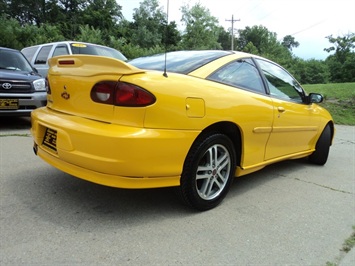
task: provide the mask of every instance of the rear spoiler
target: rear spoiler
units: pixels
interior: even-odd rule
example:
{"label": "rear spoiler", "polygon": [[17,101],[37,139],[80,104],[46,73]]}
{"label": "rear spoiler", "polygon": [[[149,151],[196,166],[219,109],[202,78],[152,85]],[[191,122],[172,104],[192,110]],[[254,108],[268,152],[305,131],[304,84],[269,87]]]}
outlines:
{"label": "rear spoiler", "polygon": [[140,73],[144,73],[145,71],[141,69],[135,67],[129,64],[117,59],[109,57],[88,55],[65,55],[51,58],[48,62],[50,67],[47,75],[55,75],[78,76],[84,76],[107,75],[127,75]]}

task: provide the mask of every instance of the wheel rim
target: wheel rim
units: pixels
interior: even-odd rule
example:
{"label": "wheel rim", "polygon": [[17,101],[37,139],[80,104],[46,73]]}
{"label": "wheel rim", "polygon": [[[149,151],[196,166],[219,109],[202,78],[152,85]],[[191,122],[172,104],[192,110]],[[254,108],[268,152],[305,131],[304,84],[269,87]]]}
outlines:
{"label": "wheel rim", "polygon": [[202,199],[207,200],[211,200],[219,196],[224,189],[228,181],[230,173],[231,163],[231,159],[229,151],[222,145],[218,144],[215,144],[208,149],[204,154],[200,161],[199,161],[196,173],[196,188],[199,195]]}

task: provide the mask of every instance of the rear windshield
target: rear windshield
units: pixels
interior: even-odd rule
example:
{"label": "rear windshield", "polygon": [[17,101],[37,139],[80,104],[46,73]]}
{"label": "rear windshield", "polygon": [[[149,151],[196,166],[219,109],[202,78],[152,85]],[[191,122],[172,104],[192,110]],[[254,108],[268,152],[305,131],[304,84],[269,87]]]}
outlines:
{"label": "rear windshield", "polygon": [[80,43],[71,43],[71,49],[73,54],[83,54],[94,55],[110,57],[118,59],[123,61],[127,61],[127,59],[123,54],[116,50],[108,47],[92,45]]}
{"label": "rear windshield", "polygon": [[227,51],[214,51],[183,51],[171,52],[166,54],[162,54],[134,59],[128,62],[132,65],[142,69],[164,71],[165,65],[165,55],[166,57],[166,67],[168,72],[172,72],[184,74],[187,74],[199,68],[204,65],[221,57],[231,54],[231,52]]}

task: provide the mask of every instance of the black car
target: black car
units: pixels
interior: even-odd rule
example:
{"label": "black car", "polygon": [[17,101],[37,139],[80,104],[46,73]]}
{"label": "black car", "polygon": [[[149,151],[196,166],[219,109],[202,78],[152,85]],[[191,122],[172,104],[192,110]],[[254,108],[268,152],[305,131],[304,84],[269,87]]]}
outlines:
{"label": "black car", "polygon": [[8,48],[0,47],[0,116],[29,116],[33,109],[46,105],[46,100],[47,96],[46,89],[46,82],[31,65],[25,57],[20,51]]}

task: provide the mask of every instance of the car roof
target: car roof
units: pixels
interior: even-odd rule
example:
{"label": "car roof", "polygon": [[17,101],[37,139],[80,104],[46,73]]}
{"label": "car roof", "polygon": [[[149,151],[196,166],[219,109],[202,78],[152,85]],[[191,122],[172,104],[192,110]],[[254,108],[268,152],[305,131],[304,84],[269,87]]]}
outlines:
{"label": "car roof", "polygon": [[160,54],[149,56],[137,58],[130,61],[128,63],[132,64],[132,65],[142,69],[164,71],[165,67],[167,71],[172,72],[183,74],[187,74],[202,66],[222,57],[235,53],[231,51],[215,50],[189,50],[187,51],[177,51]]}
{"label": "car roof", "polygon": [[24,49],[35,47],[43,46],[46,45],[63,44],[73,44],[71,43],[85,44],[91,46],[89,45],[95,46],[106,47],[111,49],[115,49],[114,48],[102,45],[91,43],[79,41],[60,41],[56,42],[44,43],[31,46],[25,47]]}

